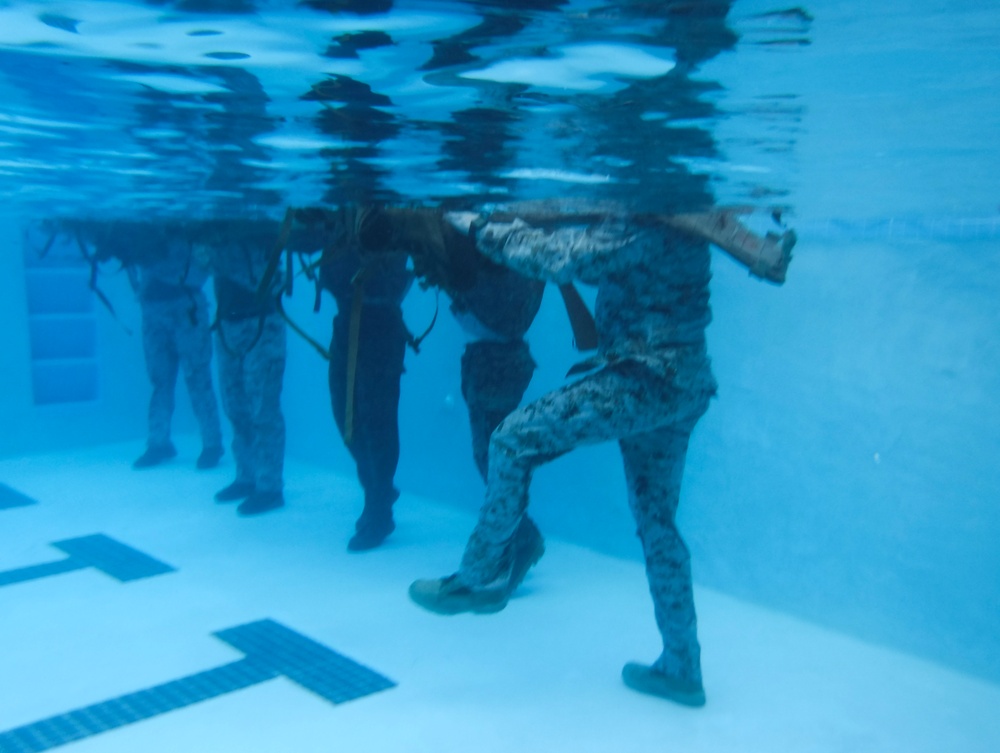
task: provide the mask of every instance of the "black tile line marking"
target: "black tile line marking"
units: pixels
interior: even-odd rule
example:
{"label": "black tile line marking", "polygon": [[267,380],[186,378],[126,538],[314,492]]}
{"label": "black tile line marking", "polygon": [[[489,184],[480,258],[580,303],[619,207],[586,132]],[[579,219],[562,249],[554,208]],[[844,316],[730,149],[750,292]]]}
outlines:
{"label": "black tile line marking", "polygon": [[174,568],[130,547],[102,534],[96,534],[51,543],[69,556],[61,560],[0,572],[0,586],[8,585],[87,568],[94,568],[120,581],[125,582],[172,572]]}
{"label": "black tile line marking", "polygon": [[265,619],[216,632],[215,636],[243,652],[246,657],[231,663],[0,733],[0,753],[38,753],[248,687],[281,676],[285,677],[334,704],[356,699],[396,686],[393,681],[362,665],[272,620]]}
{"label": "black tile line marking", "polygon": [[37,504],[37,500],[27,496],[6,484],[0,483],[0,510],[26,506]]}

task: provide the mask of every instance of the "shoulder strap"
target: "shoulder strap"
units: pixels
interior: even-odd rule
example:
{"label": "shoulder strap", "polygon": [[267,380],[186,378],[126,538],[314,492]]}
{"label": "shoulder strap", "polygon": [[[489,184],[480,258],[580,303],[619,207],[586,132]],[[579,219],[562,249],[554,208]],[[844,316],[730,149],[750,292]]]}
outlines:
{"label": "shoulder strap", "polygon": [[574,344],[577,349],[582,351],[596,349],[598,344],[598,338],[595,320],[572,282],[559,285],[559,287],[574,335]]}
{"label": "shoulder strap", "polygon": [[365,268],[362,268],[355,276],[352,282],[354,288],[349,323],[347,350],[347,357],[345,395],[344,443],[349,446],[353,440],[354,418],[354,397],[357,372],[357,366],[361,319],[363,305],[365,277]]}

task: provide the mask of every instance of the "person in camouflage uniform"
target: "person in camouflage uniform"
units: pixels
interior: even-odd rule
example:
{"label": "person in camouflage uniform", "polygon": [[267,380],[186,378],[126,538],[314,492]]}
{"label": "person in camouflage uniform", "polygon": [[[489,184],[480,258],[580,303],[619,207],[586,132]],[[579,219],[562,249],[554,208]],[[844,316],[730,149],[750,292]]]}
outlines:
{"label": "person in camouflage uniform", "polygon": [[[540,307],[546,283],[526,276],[479,255],[472,284],[468,288],[451,291],[451,311],[469,338],[461,359],[461,391],[468,410],[474,461],[484,482],[488,482],[490,438],[501,422],[519,406],[532,378],[536,366],[525,337]],[[517,527],[514,540],[543,551],[541,534],[531,518],[524,513]]]}
{"label": "person in camouflage uniform", "polygon": [[584,444],[618,440],[625,465],[629,501],[645,554],[647,574],[664,648],[654,665],[627,664],[622,676],[629,685],[691,706],[704,703],[689,554],[674,523],[689,436],[717,390],[705,345],[705,329],[709,322],[709,249],[705,241],[661,225],[638,224],[623,212],[604,212],[601,221],[568,221],[534,227],[520,219],[475,223],[479,251],[527,276],[562,284],[575,279],[598,286],[597,310],[598,354],[587,366],[596,371],[511,413],[494,432],[490,441],[488,487],[478,523],[469,540],[458,572],[446,578],[415,581],[409,593],[419,605],[438,613],[493,612],[502,609],[531,566],[541,557],[541,542],[515,535],[526,511],[531,475],[536,468]]}
{"label": "person in camouflage uniform", "polygon": [[202,289],[208,275],[207,270],[193,260],[190,244],[176,238],[153,238],[147,236],[131,240],[138,245],[147,242],[162,249],[159,253],[131,253],[127,269],[139,302],[142,318],[142,338],[146,369],[153,388],[149,406],[147,449],[132,465],[138,469],[152,467],[176,456],[177,452],[171,440],[171,422],[175,404],[175,391],[178,372],[182,370],[194,413],[199,424],[203,448],[195,466],[200,469],[216,467],[223,453],[218,409],[211,373],[212,347],[207,299]]}
{"label": "person in camouflage uniform", "polygon": [[281,395],[286,356],[286,326],[276,304],[275,296],[281,285],[278,276],[273,278],[272,294],[260,296],[257,292],[267,266],[269,248],[278,234],[277,222],[248,222],[214,223],[207,232],[206,251],[211,261],[217,305],[217,334],[219,346],[220,387],[224,409],[234,431],[232,448],[236,464],[236,480],[216,494],[216,501],[223,502],[242,500],[236,511],[242,515],[258,514],[283,506],[283,469],[285,446],[285,424],[281,408]]}

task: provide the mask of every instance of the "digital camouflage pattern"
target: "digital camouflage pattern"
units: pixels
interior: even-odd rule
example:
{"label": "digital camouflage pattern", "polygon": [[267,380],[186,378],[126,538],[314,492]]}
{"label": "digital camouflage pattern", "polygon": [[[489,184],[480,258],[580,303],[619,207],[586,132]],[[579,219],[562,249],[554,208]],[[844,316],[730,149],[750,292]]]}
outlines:
{"label": "digital camouflage pattern", "polygon": [[281,408],[281,395],[286,355],[286,326],[280,315],[272,313],[265,316],[235,320],[218,320],[220,387],[224,409],[234,431],[232,447],[237,469],[236,481],[253,483],[258,492],[277,492],[283,489],[283,466],[285,447],[285,424]]}
{"label": "digital camouflage pattern", "polygon": [[[257,492],[278,492],[282,491],[285,444],[285,423],[281,408],[281,396],[286,358],[286,324],[276,308],[273,296],[258,297],[257,290],[267,265],[268,243],[273,240],[273,235],[263,234],[259,239],[225,242],[220,240],[206,249],[212,266],[218,310],[216,327],[219,344],[220,387],[224,409],[233,427],[234,434],[232,448],[237,468],[237,482],[252,482]],[[281,278],[277,275],[271,284],[274,294],[281,288]]]}
{"label": "digital camouflage pattern", "polygon": [[193,260],[189,243],[171,242],[165,255],[135,264],[131,274],[141,309],[143,346],[146,368],[152,387],[149,409],[148,446],[154,448],[170,447],[171,423],[175,405],[175,391],[178,372],[182,370],[194,413],[199,423],[203,449],[221,449],[222,442],[218,409],[211,372],[212,350],[208,304],[202,289],[207,278],[207,271]]}
{"label": "digital camouflage pattern", "polygon": [[655,667],[669,676],[700,684],[701,674],[689,553],[676,526],[675,517],[689,436],[717,389],[705,348],[704,331],[711,318],[708,302],[709,254],[707,245],[662,227],[656,229],[633,224],[624,213],[590,225],[566,224],[534,228],[521,220],[485,224],[478,233],[479,249],[529,277],[560,283],[575,279],[599,285],[596,312],[599,342],[593,373],[510,414],[491,435],[488,486],[484,505],[462,560],[458,578],[474,589],[505,583],[511,571],[514,534],[525,514],[532,472],[538,467],[581,445],[617,439],[624,460],[630,505],[645,553],[647,574],[664,649]]}

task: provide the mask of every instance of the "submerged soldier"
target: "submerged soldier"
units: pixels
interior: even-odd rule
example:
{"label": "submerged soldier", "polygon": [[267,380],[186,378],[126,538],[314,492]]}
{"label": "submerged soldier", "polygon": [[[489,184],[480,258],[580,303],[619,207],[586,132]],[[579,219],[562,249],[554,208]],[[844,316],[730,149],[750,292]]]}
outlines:
{"label": "submerged soldier", "polygon": [[395,529],[392,508],[400,493],[393,482],[400,455],[398,412],[406,346],[412,338],[403,320],[402,302],[414,280],[404,253],[362,254],[356,234],[360,211],[352,207],[322,214],[328,228],[319,242],[324,248],[319,277],[320,286],[332,294],[338,306],[334,317],[328,376],[333,415],[342,438],[356,465],[358,479],[364,491],[364,505],[347,548],[351,551],[366,551],[380,546]]}
{"label": "submerged soldier", "polygon": [[148,413],[147,449],[132,465],[137,469],[153,467],[175,457],[178,452],[170,439],[178,372],[182,370],[194,414],[199,425],[203,448],[195,464],[200,470],[215,467],[223,454],[218,408],[211,373],[212,347],[208,306],[203,288],[208,276],[208,269],[196,260],[191,245],[175,227],[165,223],[127,222],[85,223],[71,225],[78,239],[87,238],[94,246],[93,264],[116,258],[126,271],[139,304],[142,318],[142,337],[145,365],[152,389]]}
{"label": "submerged soldier", "polygon": [[236,466],[236,479],[214,496],[218,502],[242,501],[236,511],[242,515],[258,514],[283,506],[283,470],[285,446],[285,424],[280,405],[286,354],[286,326],[275,301],[281,280],[274,278],[273,290],[259,295],[258,289],[268,263],[268,251],[278,234],[278,223],[249,221],[218,221],[205,224],[198,233],[200,248],[209,258],[213,275],[217,306],[216,327],[219,346],[220,389],[224,408],[234,430],[232,448]]}
{"label": "submerged soldier", "polygon": [[[404,250],[412,256],[415,273],[424,285],[442,289],[451,299],[451,311],[469,339],[461,358],[461,390],[468,409],[474,460],[483,481],[487,479],[489,438],[500,422],[518,406],[530,382],[536,366],[525,337],[540,307],[545,283],[525,276],[480,254],[468,234],[457,230],[437,208],[370,208],[360,225],[359,239],[362,249],[381,259],[388,250]],[[534,540],[539,535],[532,521],[525,516],[518,537]]]}
{"label": "submerged soldier", "polygon": [[367,232],[378,237],[367,242],[368,250],[378,250],[379,237],[412,254],[415,271],[425,285],[442,289],[451,299],[450,309],[468,339],[461,361],[461,389],[468,409],[475,465],[485,481],[487,474],[489,437],[502,420],[519,405],[536,368],[525,337],[540,307],[545,283],[527,277],[482,255],[471,238],[451,225],[441,210],[424,208],[388,208],[375,211],[365,225],[371,227],[382,223],[380,234],[374,231]]}
{"label": "submerged soldier", "polygon": [[529,385],[536,366],[525,337],[540,307],[545,283],[529,279],[506,267],[481,256],[473,282],[469,287],[451,292],[451,310],[468,338],[461,360],[461,390],[468,410],[475,464],[485,483],[488,476],[488,453],[490,436],[503,419],[518,407]]}
{"label": "submerged soldier", "polygon": [[[689,436],[717,390],[705,344],[705,329],[711,320],[709,301],[710,256],[704,237],[711,234],[713,215],[702,215],[701,237],[672,223],[638,218],[602,205],[597,210],[565,214],[559,206],[533,226],[520,217],[452,217],[475,233],[479,251],[529,277],[563,284],[574,279],[597,285],[598,356],[576,370],[595,369],[592,373],[511,413],[491,436],[488,486],[478,522],[468,542],[458,572],[445,578],[414,581],[409,591],[414,602],[439,614],[501,611],[526,574],[543,554],[541,538],[518,535],[528,502],[529,486],[534,469],[582,445],[618,440],[624,462],[630,506],[645,553],[647,575],[664,649],[652,665],[628,663],[622,677],[631,688],[695,707],[705,704],[689,554],[676,526],[675,517]],[[783,281],[794,236],[759,244],[748,256],[753,271]],[[738,246],[748,250],[758,239],[748,234]]]}
{"label": "submerged soldier", "polygon": [[[424,285],[442,288],[452,300],[451,310],[472,338],[462,357],[462,392],[468,406],[476,466],[485,480],[489,436],[503,418],[519,404],[535,367],[524,336],[540,305],[544,283],[530,280],[478,254],[472,241],[448,223],[439,209],[349,205],[334,210],[306,208],[294,211],[295,225],[289,237],[289,248],[308,253],[323,247],[319,278],[320,286],[332,293],[338,305],[330,351],[329,382],[334,415],[341,435],[357,466],[358,477],[365,493],[364,508],[347,547],[351,552],[377,548],[395,528],[391,509],[399,494],[393,483],[399,457],[398,410],[406,344],[418,349],[421,338],[414,338],[404,324],[401,303],[417,275]],[[408,267],[408,255],[413,257],[414,271]]]}
{"label": "submerged soldier", "polygon": [[164,252],[129,267],[129,275],[138,299],[142,315],[143,348],[148,375],[153,388],[149,409],[147,450],[132,464],[137,469],[158,465],[178,454],[169,436],[178,371],[182,368],[193,411],[200,426],[202,449],[196,463],[197,469],[215,468],[223,454],[219,415],[211,374],[212,347],[208,306],[203,288],[208,276],[208,270],[194,260],[191,245],[178,237],[162,238]]}

